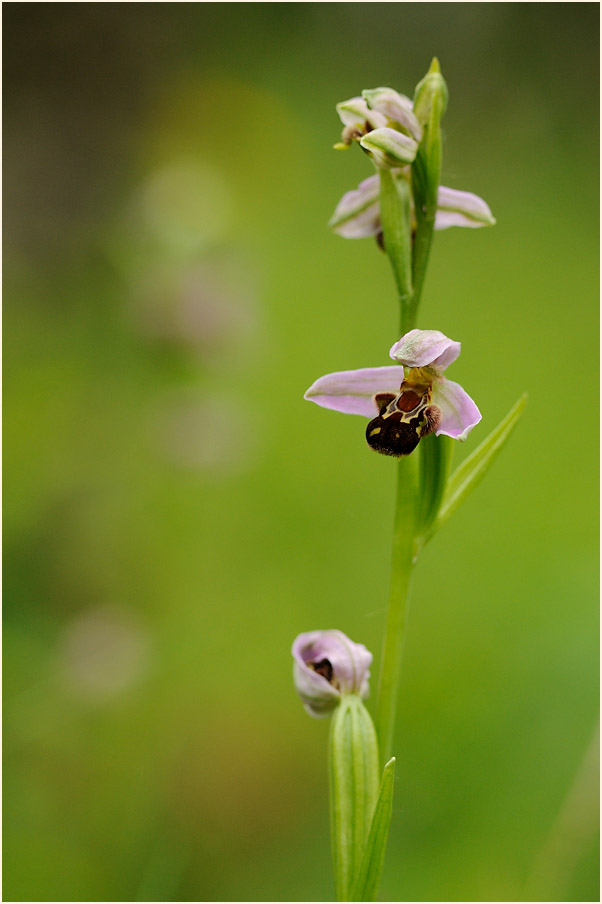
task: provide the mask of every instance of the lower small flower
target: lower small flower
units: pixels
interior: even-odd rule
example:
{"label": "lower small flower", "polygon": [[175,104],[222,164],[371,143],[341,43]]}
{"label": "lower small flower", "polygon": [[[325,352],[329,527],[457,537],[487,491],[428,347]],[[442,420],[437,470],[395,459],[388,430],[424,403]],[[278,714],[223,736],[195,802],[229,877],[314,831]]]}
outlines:
{"label": "lower small flower", "polygon": [[321,406],[345,413],[362,415],[371,418],[366,431],[367,443],[377,452],[396,457],[410,454],[426,434],[445,435],[463,441],[482,417],[475,403],[460,385],[443,377],[443,372],[460,354],[460,343],[452,340],[439,331],[414,329],[403,336],[390,350],[390,356],[397,365],[331,373],[320,378],[307,390],[304,397]]}
{"label": "lower small flower", "polygon": [[352,642],[343,632],[336,630],[323,630],[300,634],[293,643],[292,652],[294,663],[294,680],[296,688],[308,713],[317,718],[328,716],[335,708],[343,696],[354,694],[362,698],[368,696],[369,686],[369,670],[372,660],[372,655],[364,645]]}

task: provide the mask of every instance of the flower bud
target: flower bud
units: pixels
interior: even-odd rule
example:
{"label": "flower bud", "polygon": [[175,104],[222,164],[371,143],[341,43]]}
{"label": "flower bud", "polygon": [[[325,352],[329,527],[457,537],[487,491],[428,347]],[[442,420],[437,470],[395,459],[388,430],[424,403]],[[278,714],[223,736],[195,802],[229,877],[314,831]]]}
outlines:
{"label": "flower bud", "polygon": [[412,162],[416,156],[418,145],[414,139],[390,127],[385,127],[372,130],[360,139],[360,144],[372,157],[377,166],[385,168],[398,168]]}
{"label": "flower bud", "polygon": [[295,640],[292,646],[292,653],[294,661],[294,680],[296,688],[308,713],[317,718],[329,715],[336,707],[343,696],[354,694],[363,698],[368,695],[369,671],[373,655],[361,644],[355,643],[339,630],[324,630],[300,634]]}
{"label": "flower bud", "polygon": [[411,100],[393,89],[385,87],[380,87],[375,89],[363,90],[362,95],[370,110],[383,114],[392,124],[400,127],[419,143],[422,137],[422,128],[413,112]]}
{"label": "flower bud", "polygon": [[445,111],[448,100],[448,91],[446,83],[441,73],[439,63],[435,56],[426,75],[418,84],[415,90],[413,108],[414,114],[421,126],[425,126],[429,121],[433,106],[438,100],[439,106],[438,116],[441,117]]}

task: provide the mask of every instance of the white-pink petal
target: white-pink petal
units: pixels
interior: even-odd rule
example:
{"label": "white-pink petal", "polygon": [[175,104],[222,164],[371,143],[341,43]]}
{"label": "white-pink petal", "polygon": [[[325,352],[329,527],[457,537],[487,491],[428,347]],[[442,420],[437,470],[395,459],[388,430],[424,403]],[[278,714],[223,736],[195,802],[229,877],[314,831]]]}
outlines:
{"label": "white-pink petal", "polygon": [[414,329],[405,334],[390,348],[390,357],[409,367],[418,367],[429,366],[438,371],[442,371],[460,356],[461,343],[451,340],[439,331]]}
{"label": "white-pink petal", "polygon": [[350,126],[363,125],[366,121],[373,128],[377,128],[381,126],[385,126],[387,121],[385,116],[375,111],[370,110],[366,102],[363,98],[358,96],[342,102],[336,105],[337,112],[344,126]]}
{"label": "white-pink petal", "polygon": [[334,232],[346,238],[359,238],[377,235],[381,230],[379,202],[379,177],[375,175],[369,177],[361,182],[357,189],[347,192],[340,200],[329,223]]}
{"label": "white-pink petal", "polygon": [[494,225],[496,221],[491,212],[490,208],[484,200],[475,194],[441,186],[438,190],[438,204],[435,222],[435,229],[440,230],[455,226],[477,228],[488,225]]}
{"label": "white-pink petal", "polygon": [[369,112],[369,109],[364,99],[358,96],[345,101],[341,102],[336,105],[337,112],[343,125],[353,125],[361,121],[365,121]]}
{"label": "white-pink petal", "polygon": [[379,235],[381,229],[380,210],[378,200],[367,207],[341,222],[329,223],[334,232],[342,237],[350,239],[357,239]]}
{"label": "white-pink petal", "polygon": [[433,382],[432,402],[439,407],[442,414],[436,435],[444,434],[458,440],[464,441],[470,432],[481,420],[481,414],[476,404],[460,385],[443,377],[439,377]]}
{"label": "white-pink petal", "polygon": [[310,400],[323,407],[349,414],[355,414],[371,418],[375,417],[377,412],[373,397],[378,393],[386,392],[397,393],[404,379],[404,370],[397,365],[367,368],[331,373],[319,378],[305,393],[304,398]]}
{"label": "white-pink petal", "polygon": [[412,101],[407,97],[390,88],[382,87],[363,91],[362,96],[367,102],[371,110],[379,112],[392,121],[397,123],[407,130],[416,141],[420,142],[422,138],[422,127],[414,115]]}

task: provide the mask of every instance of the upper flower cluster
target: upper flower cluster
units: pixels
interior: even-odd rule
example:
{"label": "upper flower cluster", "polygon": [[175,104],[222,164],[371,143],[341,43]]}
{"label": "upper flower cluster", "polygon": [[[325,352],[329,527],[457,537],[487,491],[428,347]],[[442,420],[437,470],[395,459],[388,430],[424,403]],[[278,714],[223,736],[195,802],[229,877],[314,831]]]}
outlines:
{"label": "upper flower cluster", "polygon": [[415,158],[422,135],[422,126],[414,114],[412,100],[390,88],[382,87],[363,91],[362,95],[337,104],[337,111],[344,126],[340,147],[345,147],[356,141],[371,155],[376,165],[386,167],[400,167],[412,162]]}
{"label": "upper flower cluster", "polygon": [[[416,158],[435,95],[439,94],[443,111],[447,101],[447,90],[437,64],[417,86],[414,101],[388,87],[364,90],[361,95],[338,104],[336,108],[344,127],[341,142],[334,147],[347,147],[355,141],[369,154],[378,169],[386,168],[392,170],[396,179],[410,180],[411,165]],[[362,181],[358,188],[346,193],[337,206],[329,224],[336,233],[348,238],[358,238],[381,234],[381,226],[379,196],[379,179],[376,175]],[[455,226],[475,228],[494,224],[495,220],[486,202],[474,194],[439,185],[437,196],[437,209],[434,227],[439,230]]]}

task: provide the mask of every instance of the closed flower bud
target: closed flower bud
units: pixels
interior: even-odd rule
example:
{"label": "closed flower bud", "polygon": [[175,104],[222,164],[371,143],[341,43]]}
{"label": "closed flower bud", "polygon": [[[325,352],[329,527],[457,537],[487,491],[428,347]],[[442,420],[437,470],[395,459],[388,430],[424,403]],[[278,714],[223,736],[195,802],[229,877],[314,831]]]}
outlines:
{"label": "closed flower bud", "polygon": [[361,644],[355,643],[339,630],[325,630],[300,634],[295,640],[292,647],[295,686],[308,713],[317,718],[329,715],[336,707],[343,696],[353,694],[363,698],[368,695],[369,671],[373,655]]}
{"label": "closed flower bud", "polygon": [[419,123],[424,127],[429,121],[433,104],[439,101],[439,118],[445,111],[448,100],[448,91],[446,83],[441,73],[438,60],[434,57],[428,72],[416,87],[414,96],[413,111]]}

